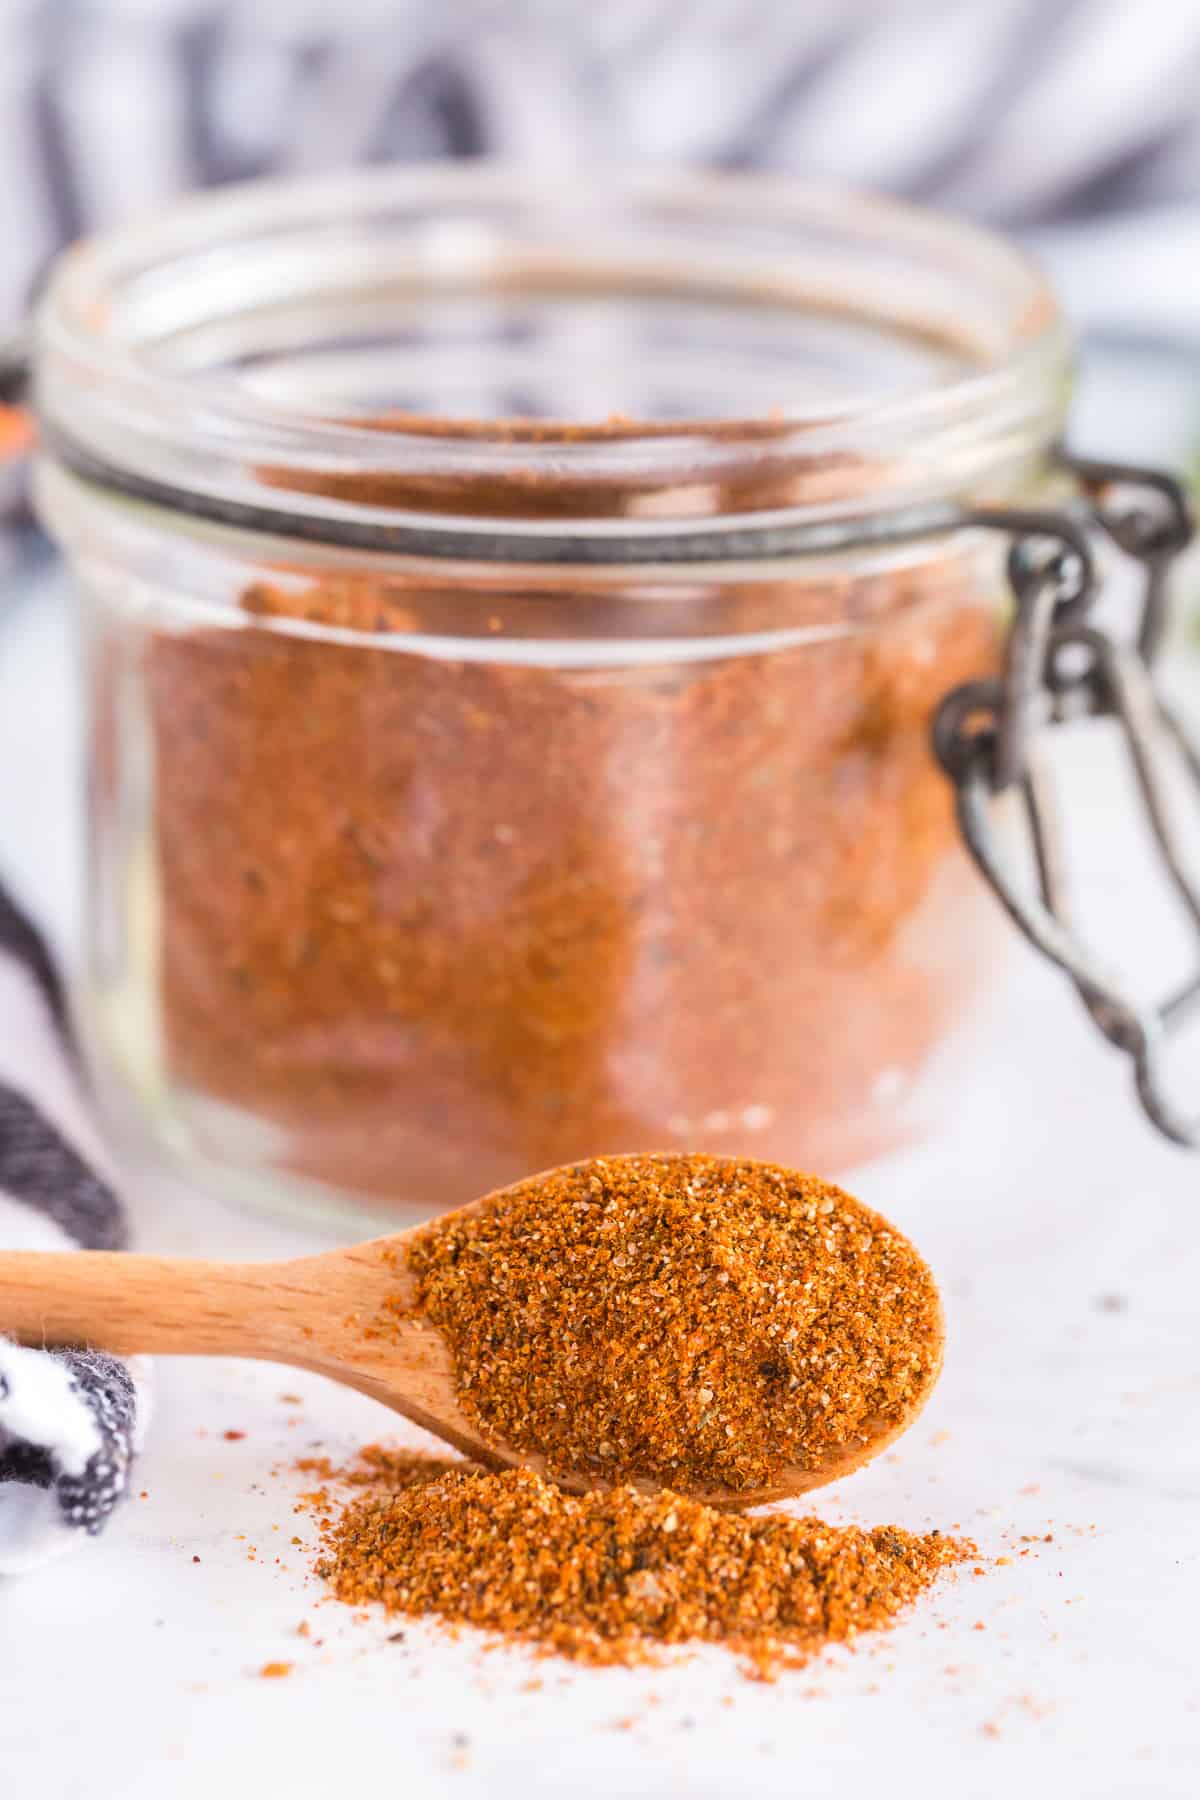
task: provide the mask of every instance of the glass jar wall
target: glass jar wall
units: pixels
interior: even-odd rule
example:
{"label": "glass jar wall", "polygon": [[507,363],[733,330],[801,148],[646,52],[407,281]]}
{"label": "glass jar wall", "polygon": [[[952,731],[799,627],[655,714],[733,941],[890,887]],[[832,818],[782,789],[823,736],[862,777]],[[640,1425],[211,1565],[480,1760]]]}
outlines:
{"label": "glass jar wall", "polygon": [[747,1153],[832,1171],[881,1149],[930,1113],[929,1069],[971,1008],[988,908],[956,849],[948,793],[928,754],[928,721],[944,690],[993,666],[999,615],[991,552],[976,533],[888,532],[887,519],[945,499],[1007,497],[1037,485],[1062,404],[1062,334],[1036,275],[1004,246],[892,207],[754,183],[640,179],[589,198],[504,174],[413,172],[198,202],[159,228],[102,243],[62,271],[42,315],[40,500],[75,569],[86,625],[91,723],[92,945],[84,1014],[103,1090],[124,1092],[155,1137],[243,1191],[277,1203],[430,1212],[551,1164],[606,1151],[673,1147]]}

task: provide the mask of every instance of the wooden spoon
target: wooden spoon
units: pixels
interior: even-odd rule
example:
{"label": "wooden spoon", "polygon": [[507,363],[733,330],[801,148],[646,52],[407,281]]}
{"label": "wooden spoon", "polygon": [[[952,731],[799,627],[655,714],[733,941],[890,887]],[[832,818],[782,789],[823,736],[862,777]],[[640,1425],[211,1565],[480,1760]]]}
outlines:
{"label": "wooden spoon", "polygon": [[[312,1371],[368,1394],[482,1464],[523,1466],[545,1475],[545,1458],[483,1437],[458,1406],[450,1348],[430,1319],[404,1314],[415,1298],[415,1283],[407,1268],[406,1245],[421,1227],[311,1257],[276,1263],[235,1264],[110,1252],[0,1253],[0,1333],[31,1347],[86,1346],[122,1355],[153,1353],[262,1359]],[[715,1505],[743,1507],[800,1493],[842,1477],[880,1453],[912,1423],[933,1388],[942,1363],[943,1333],[940,1307],[934,1353],[926,1383],[902,1412],[878,1421],[854,1444],[830,1447],[822,1461],[786,1467],[773,1485],[747,1490],[687,1487],[689,1492]],[[595,1484],[588,1477],[556,1477],[561,1485],[579,1492]],[[465,1214],[503,1199],[506,1189],[460,1210]],[[633,1484],[650,1492],[664,1483],[647,1479]]]}

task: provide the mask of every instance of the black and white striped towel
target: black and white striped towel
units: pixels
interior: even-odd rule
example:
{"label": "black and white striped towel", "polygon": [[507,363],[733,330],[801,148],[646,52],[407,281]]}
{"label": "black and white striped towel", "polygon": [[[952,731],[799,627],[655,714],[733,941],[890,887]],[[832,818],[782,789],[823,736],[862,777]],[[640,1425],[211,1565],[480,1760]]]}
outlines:
{"label": "black and white striped towel", "polygon": [[1078,317],[1195,331],[1193,270],[1200,236],[1200,0],[718,0],[623,0],[613,6],[551,6],[544,0],[342,0],[335,6],[297,0],[0,0],[0,333],[23,313],[31,281],[56,247],[196,186],[365,163],[487,154],[559,168],[606,160],[660,159],[838,177],[992,220],[1050,250],[1111,223],[1118,280],[1085,279],[1071,298]]}
{"label": "black and white striped towel", "polygon": [[[40,935],[0,887],[0,1199],[0,1247],[36,1249],[120,1249],[125,1243],[125,1216],[91,1120],[56,968]],[[132,1461],[144,1430],[148,1401],[145,1367],[86,1350],[47,1351],[23,1348],[0,1338],[0,1575],[21,1573],[100,1530],[127,1489]]]}

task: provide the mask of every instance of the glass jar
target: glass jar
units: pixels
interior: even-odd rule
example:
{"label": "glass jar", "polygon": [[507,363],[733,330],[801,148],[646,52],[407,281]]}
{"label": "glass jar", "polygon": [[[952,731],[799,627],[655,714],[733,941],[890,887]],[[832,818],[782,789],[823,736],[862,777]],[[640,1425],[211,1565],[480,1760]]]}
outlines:
{"label": "glass jar", "polygon": [[930,1072],[969,1013],[984,965],[988,903],[956,846],[948,788],[927,747],[930,715],[946,690],[994,665],[1000,606],[995,543],[945,525],[944,502],[1010,500],[1040,487],[1065,404],[1065,333],[1038,272],[1002,241],[888,202],[769,180],[642,174],[587,187],[480,166],[389,171],[224,192],[73,251],[58,268],[36,325],[40,508],[70,559],[85,619],[90,720],[90,946],[83,1020],[102,1094],[220,1184],[282,1206],[428,1213],[549,1165],[594,1153],[673,1147],[747,1153],[832,1172],[887,1147],[929,1115]]}

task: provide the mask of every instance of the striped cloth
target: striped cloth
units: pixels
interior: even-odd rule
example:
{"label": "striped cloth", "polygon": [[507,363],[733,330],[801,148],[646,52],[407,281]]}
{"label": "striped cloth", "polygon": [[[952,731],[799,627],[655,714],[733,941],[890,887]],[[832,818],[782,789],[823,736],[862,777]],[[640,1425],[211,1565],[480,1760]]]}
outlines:
{"label": "striped cloth", "polygon": [[[43,940],[5,892],[0,888],[0,1200],[0,1243],[6,1247],[51,1250],[123,1248],[125,1217],[92,1122],[70,1031],[59,976]],[[45,1351],[22,1348],[0,1338],[0,1575],[20,1572],[99,1531],[126,1491],[133,1457],[144,1430],[148,1396],[145,1368],[86,1350]]]}
{"label": "striped cloth", "polygon": [[[19,314],[35,272],[60,244],[191,186],[366,162],[490,153],[564,168],[594,159],[668,158],[841,177],[976,215],[1038,238],[1117,218],[1135,227],[1157,218],[1159,243],[1123,264],[1127,290],[1144,255],[1184,269],[1178,233],[1200,254],[1200,3],[1185,0],[765,0],[621,0],[616,6],[555,6],[539,0],[346,0],[335,7],[299,0],[6,0],[0,23],[0,325]],[[1086,284],[1080,296],[1095,309],[1113,304],[1111,284]]]}

